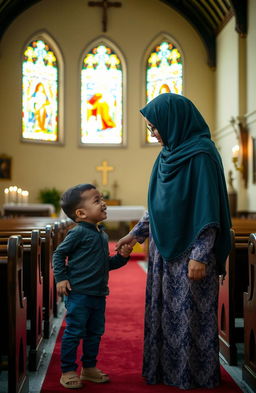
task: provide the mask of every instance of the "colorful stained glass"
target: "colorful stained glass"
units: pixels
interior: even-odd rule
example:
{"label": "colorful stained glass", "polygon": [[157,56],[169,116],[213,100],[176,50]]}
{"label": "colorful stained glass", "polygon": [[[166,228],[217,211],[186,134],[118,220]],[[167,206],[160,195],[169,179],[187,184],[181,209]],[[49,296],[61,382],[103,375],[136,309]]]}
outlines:
{"label": "colorful stained glass", "polygon": [[99,44],[87,53],[83,61],[81,75],[81,142],[85,144],[121,144],[123,139],[123,102],[122,65],[120,60],[114,50],[104,44]]}
{"label": "colorful stained glass", "polygon": [[32,140],[52,142],[58,141],[58,69],[56,56],[49,46],[43,40],[34,40],[26,48],[24,52],[24,58],[22,68],[22,137],[26,140]]}
{"label": "colorful stained glass", "polygon": [[[170,42],[164,40],[154,48],[147,60],[146,83],[146,99],[147,103],[157,96],[162,93],[170,92],[180,94],[182,94],[182,86],[183,82],[182,75],[182,56],[178,49]],[[149,143],[156,142],[155,138],[151,137],[149,132],[147,130],[146,141]]]}

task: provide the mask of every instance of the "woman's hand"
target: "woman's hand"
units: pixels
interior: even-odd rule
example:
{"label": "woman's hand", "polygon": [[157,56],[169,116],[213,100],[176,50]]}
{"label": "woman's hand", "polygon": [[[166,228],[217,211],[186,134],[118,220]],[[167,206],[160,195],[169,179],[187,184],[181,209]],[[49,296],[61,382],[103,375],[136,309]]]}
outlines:
{"label": "woman's hand", "polygon": [[126,244],[128,244],[132,247],[137,243],[137,239],[132,234],[128,233],[127,235],[122,238],[116,243],[115,250],[118,251],[119,251],[122,246]]}
{"label": "woman's hand", "polygon": [[188,264],[188,277],[193,280],[199,280],[205,277],[206,275],[206,266],[205,264],[192,259],[191,259]]}
{"label": "woman's hand", "polygon": [[129,244],[124,244],[124,245],[120,247],[119,252],[121,256],[126,258],[129,257],[133,249],[131,245]]}

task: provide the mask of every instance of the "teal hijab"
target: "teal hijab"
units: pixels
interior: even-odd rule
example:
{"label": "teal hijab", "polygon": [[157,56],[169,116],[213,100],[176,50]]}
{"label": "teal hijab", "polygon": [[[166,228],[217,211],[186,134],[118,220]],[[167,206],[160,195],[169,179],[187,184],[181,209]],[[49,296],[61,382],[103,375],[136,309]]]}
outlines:
{"label": "teal hijab", "polygon": [[146,105],[141,111],[143,116],[156,127],[163,141],[164,145],[154,164],[150,180],[148,195],[148,206],[152,236],[159,251],[163,258],[169,262],[186,254],[202,231],[210,225],[218,226],[218,232],[214,247],[219,274],[225,274],[225,262],[231,248],[230,228],[231,224],[224,172],[220,156],[211,138],[209,129],[201,114],[190,100],[177,94],[167,93],[158,96]]}

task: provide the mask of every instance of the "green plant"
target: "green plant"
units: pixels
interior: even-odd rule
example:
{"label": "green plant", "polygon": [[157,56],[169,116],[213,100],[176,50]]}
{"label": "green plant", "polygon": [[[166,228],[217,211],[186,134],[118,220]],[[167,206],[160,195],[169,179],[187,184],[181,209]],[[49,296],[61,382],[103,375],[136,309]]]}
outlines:
{"label": "green plant", "polygon": [[62,192],[53,187],[54,188],[45,188],[39,191],[39,200],[43,203],[48,203],[54,205],[55,209],[55,212],[58,214],[60,210],[60,199]]}

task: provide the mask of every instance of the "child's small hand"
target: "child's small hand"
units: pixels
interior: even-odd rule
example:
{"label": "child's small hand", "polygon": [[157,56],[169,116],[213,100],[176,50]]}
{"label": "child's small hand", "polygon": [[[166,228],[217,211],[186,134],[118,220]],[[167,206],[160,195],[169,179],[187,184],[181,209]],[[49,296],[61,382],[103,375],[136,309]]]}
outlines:
{"label": "child's small hand", "polygon": [[129,256],[131,253],[133,249],[131,245],[127,244],[123,244],[125,245],[122,245],[118,252],[119,252],[119,254],[123,257],[129,257]]}
{"label": "child's small hand", "polygon": [[60,296],[64,295],[68,296],[69,292],[70,290],[71,292],[71,287],[69,282],[68,280],[64,280],[59,282],[56,284],[57,291]]}

